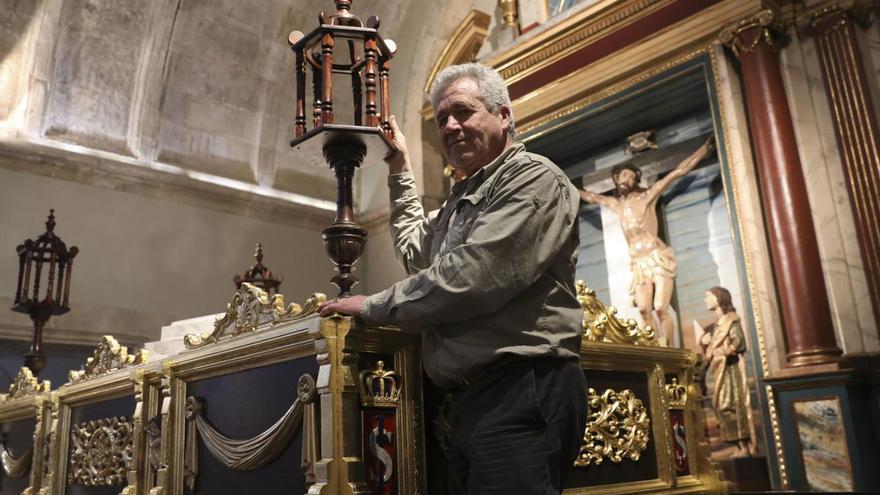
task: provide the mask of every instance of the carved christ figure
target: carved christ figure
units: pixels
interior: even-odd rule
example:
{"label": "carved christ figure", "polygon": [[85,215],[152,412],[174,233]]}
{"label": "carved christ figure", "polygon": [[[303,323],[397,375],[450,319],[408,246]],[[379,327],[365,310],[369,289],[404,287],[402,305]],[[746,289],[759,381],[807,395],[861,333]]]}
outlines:
{"label": "carved christ figure", "polygon": [[646,189],[639,186],[642,171],[631,163],[617,165],[612,170],[612,179],[616,187],[616,198],[583,190],[579,192],[584,201],[609,208],[620,220],[623,233],[629,249],[632,275],[630,294],[646,325],[652,323],[652,310],[656,311],[660,329],[668,344],[672,344],[674,327],[669,310],[673,290],[676,262],[673,250],[658,237],[658,220],[656,212],[656,203],[662,193],[677,179],[687,174],[713,149],[714,137],[710,137],[706,142],[665,176]]}

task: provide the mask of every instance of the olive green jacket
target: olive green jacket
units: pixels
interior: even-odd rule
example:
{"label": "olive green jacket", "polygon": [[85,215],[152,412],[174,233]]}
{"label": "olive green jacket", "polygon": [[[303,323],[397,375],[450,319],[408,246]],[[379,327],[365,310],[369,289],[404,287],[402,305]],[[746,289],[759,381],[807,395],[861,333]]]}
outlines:
{"label": "olive green jacket", "polygon": [[575,269],[579,247],[578,220],[579,196],[575,187],[557,166],[543,156],[527,153],[523,144],[514,144],[468,179],[457,184],[438,212],[426,216],[417,194],[412,173],[393,174],[388,177],[391,205],[391,232],[396,254],[411,276],[366,299],[362,307],[362,318],[368,322],[394,325],[422,332],[424,369],[437,385],[452,388],[501,355],[576,357],[579,353],[583,312],[575,294]]}

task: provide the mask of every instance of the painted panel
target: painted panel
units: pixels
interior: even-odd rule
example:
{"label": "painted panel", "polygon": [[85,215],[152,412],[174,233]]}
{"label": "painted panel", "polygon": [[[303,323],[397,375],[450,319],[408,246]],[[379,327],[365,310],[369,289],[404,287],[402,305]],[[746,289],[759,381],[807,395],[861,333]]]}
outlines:
{"label": "painted panel", "polygon": [[854,487],[851,465],[839,399],[834,397],[826,399],[797,401],[792,403],[793,413],[798,436],[805,474],[810,491],[852,491]]}

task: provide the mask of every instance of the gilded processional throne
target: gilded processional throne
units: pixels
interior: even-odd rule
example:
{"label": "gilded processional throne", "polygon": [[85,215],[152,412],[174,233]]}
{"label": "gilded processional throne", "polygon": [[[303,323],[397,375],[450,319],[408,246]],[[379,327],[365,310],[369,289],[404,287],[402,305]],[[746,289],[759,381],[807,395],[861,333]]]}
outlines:
{"label": "gilded processional throne", "polygon": [[[441,451],[433,446],[431,389],[422,379],[419,336],[391,327],[369,326],[343,315],[321,318],[314,313],[326,296],[315,294],[301,306],[244,281],[210,329],[172,338],[180,347],[150,360],[145,352],[130,353],[111,336],[105,336],[81,370],[71,372],[67,382],[53,391],[23,368],[7,394],[0,395],[0,494],[92,494],[155,495],[206,494],[423,495],[444,486]],[[617,317],[614,308],[606,308],[583,283],[577,288],[584,310],[581,362],[590,388],[581,449],[566,493],[724,493],[728,488],[708,458],[694,379],[695,353],[657,346],[651,329]],[[323,233],[326,250],[340,271],[333,280],[345,296],[357,281],[351,271],[366,242],[366,231],[355,221],[351,186],[355,169],[366,161],[377,161],[390,149],[389,102],[389,66],[396,47],[379,35],[377,17],[364,23],[350,13],[350,0],[336,0],[336,14],[319,16],[320,25],[309,34],[291,33],[297,83],[294,149],[301,158],[333,167],[338,183],[337,217]],[[333,75],[350,78],[355,112],[350,125],[335,121]],[[310,72],[314,96],[311,129],[307,129],[305,87]]]}
{"label": "gilded processional throne", "polygon": [[[8,393],[0,397],[0,428],[2,432],[0,494],[78,494],[99,493],[148,494],[299,493],[322,494],[427,494],[443,484],[442,475],[432,468],[443,454],[431,446],[431,422],[434,412],[425,406],[418,337],[390,327],[365,326],[348,317],[319,318],[314,310],[325,297],[317,293],[304,304],[286,304],[282,294],[273,295],[245,282],[209,331],[184,337],[183,352],[149,361],[144,352],[133,354],[107,335],[81,370],[70,373],[69,381],[53,391],[23,369]],[[589,384],[588,419],[567,494],[608,493],[723,493],[728,489],[708,457],[694,379],[695,355],[689,351],[656,346],[651,328],[639,328],[634,321],[620,319],[581,282],[577,290],[585,311],[581,362]]]}

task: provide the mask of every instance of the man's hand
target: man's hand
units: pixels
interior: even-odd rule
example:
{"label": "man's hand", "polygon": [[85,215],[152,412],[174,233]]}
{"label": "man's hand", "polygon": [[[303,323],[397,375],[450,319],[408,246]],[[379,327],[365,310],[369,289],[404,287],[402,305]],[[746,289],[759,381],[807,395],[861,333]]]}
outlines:
{"label": "man's hand", "polygon": [[405,137],[398,127],[395,117],[393,115],[388,119],[393,133],[392,143],[396,149],[390,153],[383,159],[389,165],[389,174],[397,174],[412,171],[409,155],[407,150]]}
{"label": "man's hand", "polygon": [[361,308],[366,296],[361,295],[351,296],[351,297],[327,301],[319,305],[318,310],[321,317],[326,317],[336,313],[353,316],[361,316]]}

